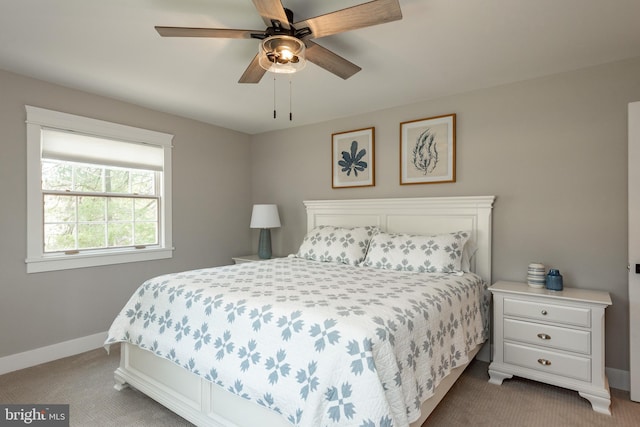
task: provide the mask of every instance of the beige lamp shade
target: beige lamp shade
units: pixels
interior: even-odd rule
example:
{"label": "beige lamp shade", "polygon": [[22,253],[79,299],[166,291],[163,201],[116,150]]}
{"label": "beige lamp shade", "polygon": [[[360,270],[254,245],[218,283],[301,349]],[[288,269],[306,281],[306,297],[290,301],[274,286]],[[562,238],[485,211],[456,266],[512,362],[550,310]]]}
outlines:
{"label": "beige lamp shade", "polygon": [[273,204],[257,204],[253,206],[252,216],[251,219],[250,228],[277,228],[281,226],[277,205]]}

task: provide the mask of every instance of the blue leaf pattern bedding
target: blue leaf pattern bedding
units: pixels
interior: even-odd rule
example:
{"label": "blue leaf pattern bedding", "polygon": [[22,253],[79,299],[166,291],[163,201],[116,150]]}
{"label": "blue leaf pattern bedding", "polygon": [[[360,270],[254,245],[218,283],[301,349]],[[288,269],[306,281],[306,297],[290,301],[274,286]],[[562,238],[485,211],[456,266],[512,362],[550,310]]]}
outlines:
{"label": "blue leaf pattern bedding", "polygon": [[311,261],[298,258],[286,258],[164,275],[149,280],[140,286],[112,324],[105,345],[117,342],[129,342],[169,360],[233,393],[279,413],[295,426],[356,426],[361,427],[406,426],[420,416],[419,405],[432,395],[435,387],[453,368],[468,361],[467,352],[488,338],[487,318],[489,299],[484,281],[472,272],[461,275],[402,272]]}

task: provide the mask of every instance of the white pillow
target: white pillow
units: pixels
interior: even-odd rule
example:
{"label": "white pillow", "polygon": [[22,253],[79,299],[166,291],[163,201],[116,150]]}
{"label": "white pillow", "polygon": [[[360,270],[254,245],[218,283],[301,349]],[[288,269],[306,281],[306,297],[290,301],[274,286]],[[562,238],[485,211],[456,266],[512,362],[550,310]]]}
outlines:
{"label": "white pillow", "polygon": [[351,228],[328,226],[320,226],[310,231],[304,238],[298,251],[296,257],[317,261],[326,262],[332,262],[352,265],[356,266],[364,260],[372,236],[378,232],[378,228],[374,226],[355,227]]}
{"label": "white pillow", "polygon": [[429,236],[410,234],[378,233],[372,239],[365,259],[362,265],[379,268],[393,270],[442,273],[454,273],[462,270],[462,259],[463,249],[471,233],[464,231],[459,232]]}
{"label": "white pillow", "polygon": [[471,272],[471,261],[478,249],[477,244],[472,240],[474,239],[469,239],[466,243],[463,250],[461,262],[461,268],[463,272]]}

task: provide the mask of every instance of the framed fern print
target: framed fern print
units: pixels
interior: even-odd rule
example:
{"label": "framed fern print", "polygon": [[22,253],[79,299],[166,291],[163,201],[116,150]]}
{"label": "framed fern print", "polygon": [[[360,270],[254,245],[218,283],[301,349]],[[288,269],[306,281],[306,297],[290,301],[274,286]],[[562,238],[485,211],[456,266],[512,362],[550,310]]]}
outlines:
{"label": "framed fern print", "polygon": [[400,185],[415,184],[447,183],[456,181],[456,114],[451,114],[404,122],[400,123]]}
{"label": "framed fern print", "polygon": [[332,188],[343,188],[375,186],[375,154],[374,150],[375,142],[375,127],[367,128],[332,134]]}

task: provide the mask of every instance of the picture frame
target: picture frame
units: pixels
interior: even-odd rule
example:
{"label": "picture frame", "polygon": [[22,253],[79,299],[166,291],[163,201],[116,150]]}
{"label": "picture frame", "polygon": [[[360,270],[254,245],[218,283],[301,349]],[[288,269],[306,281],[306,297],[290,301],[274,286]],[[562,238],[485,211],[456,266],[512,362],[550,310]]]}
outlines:
{"label": "picture frame", "polygon": [[400,185],[447,183],[456,182],[456,114],[449,114],[404,122],[400,123]]}
{"label": "picture frame", "polygon": [[332,134],[332,189],[375,186],[375,127],[360,129],[335,133]]}

